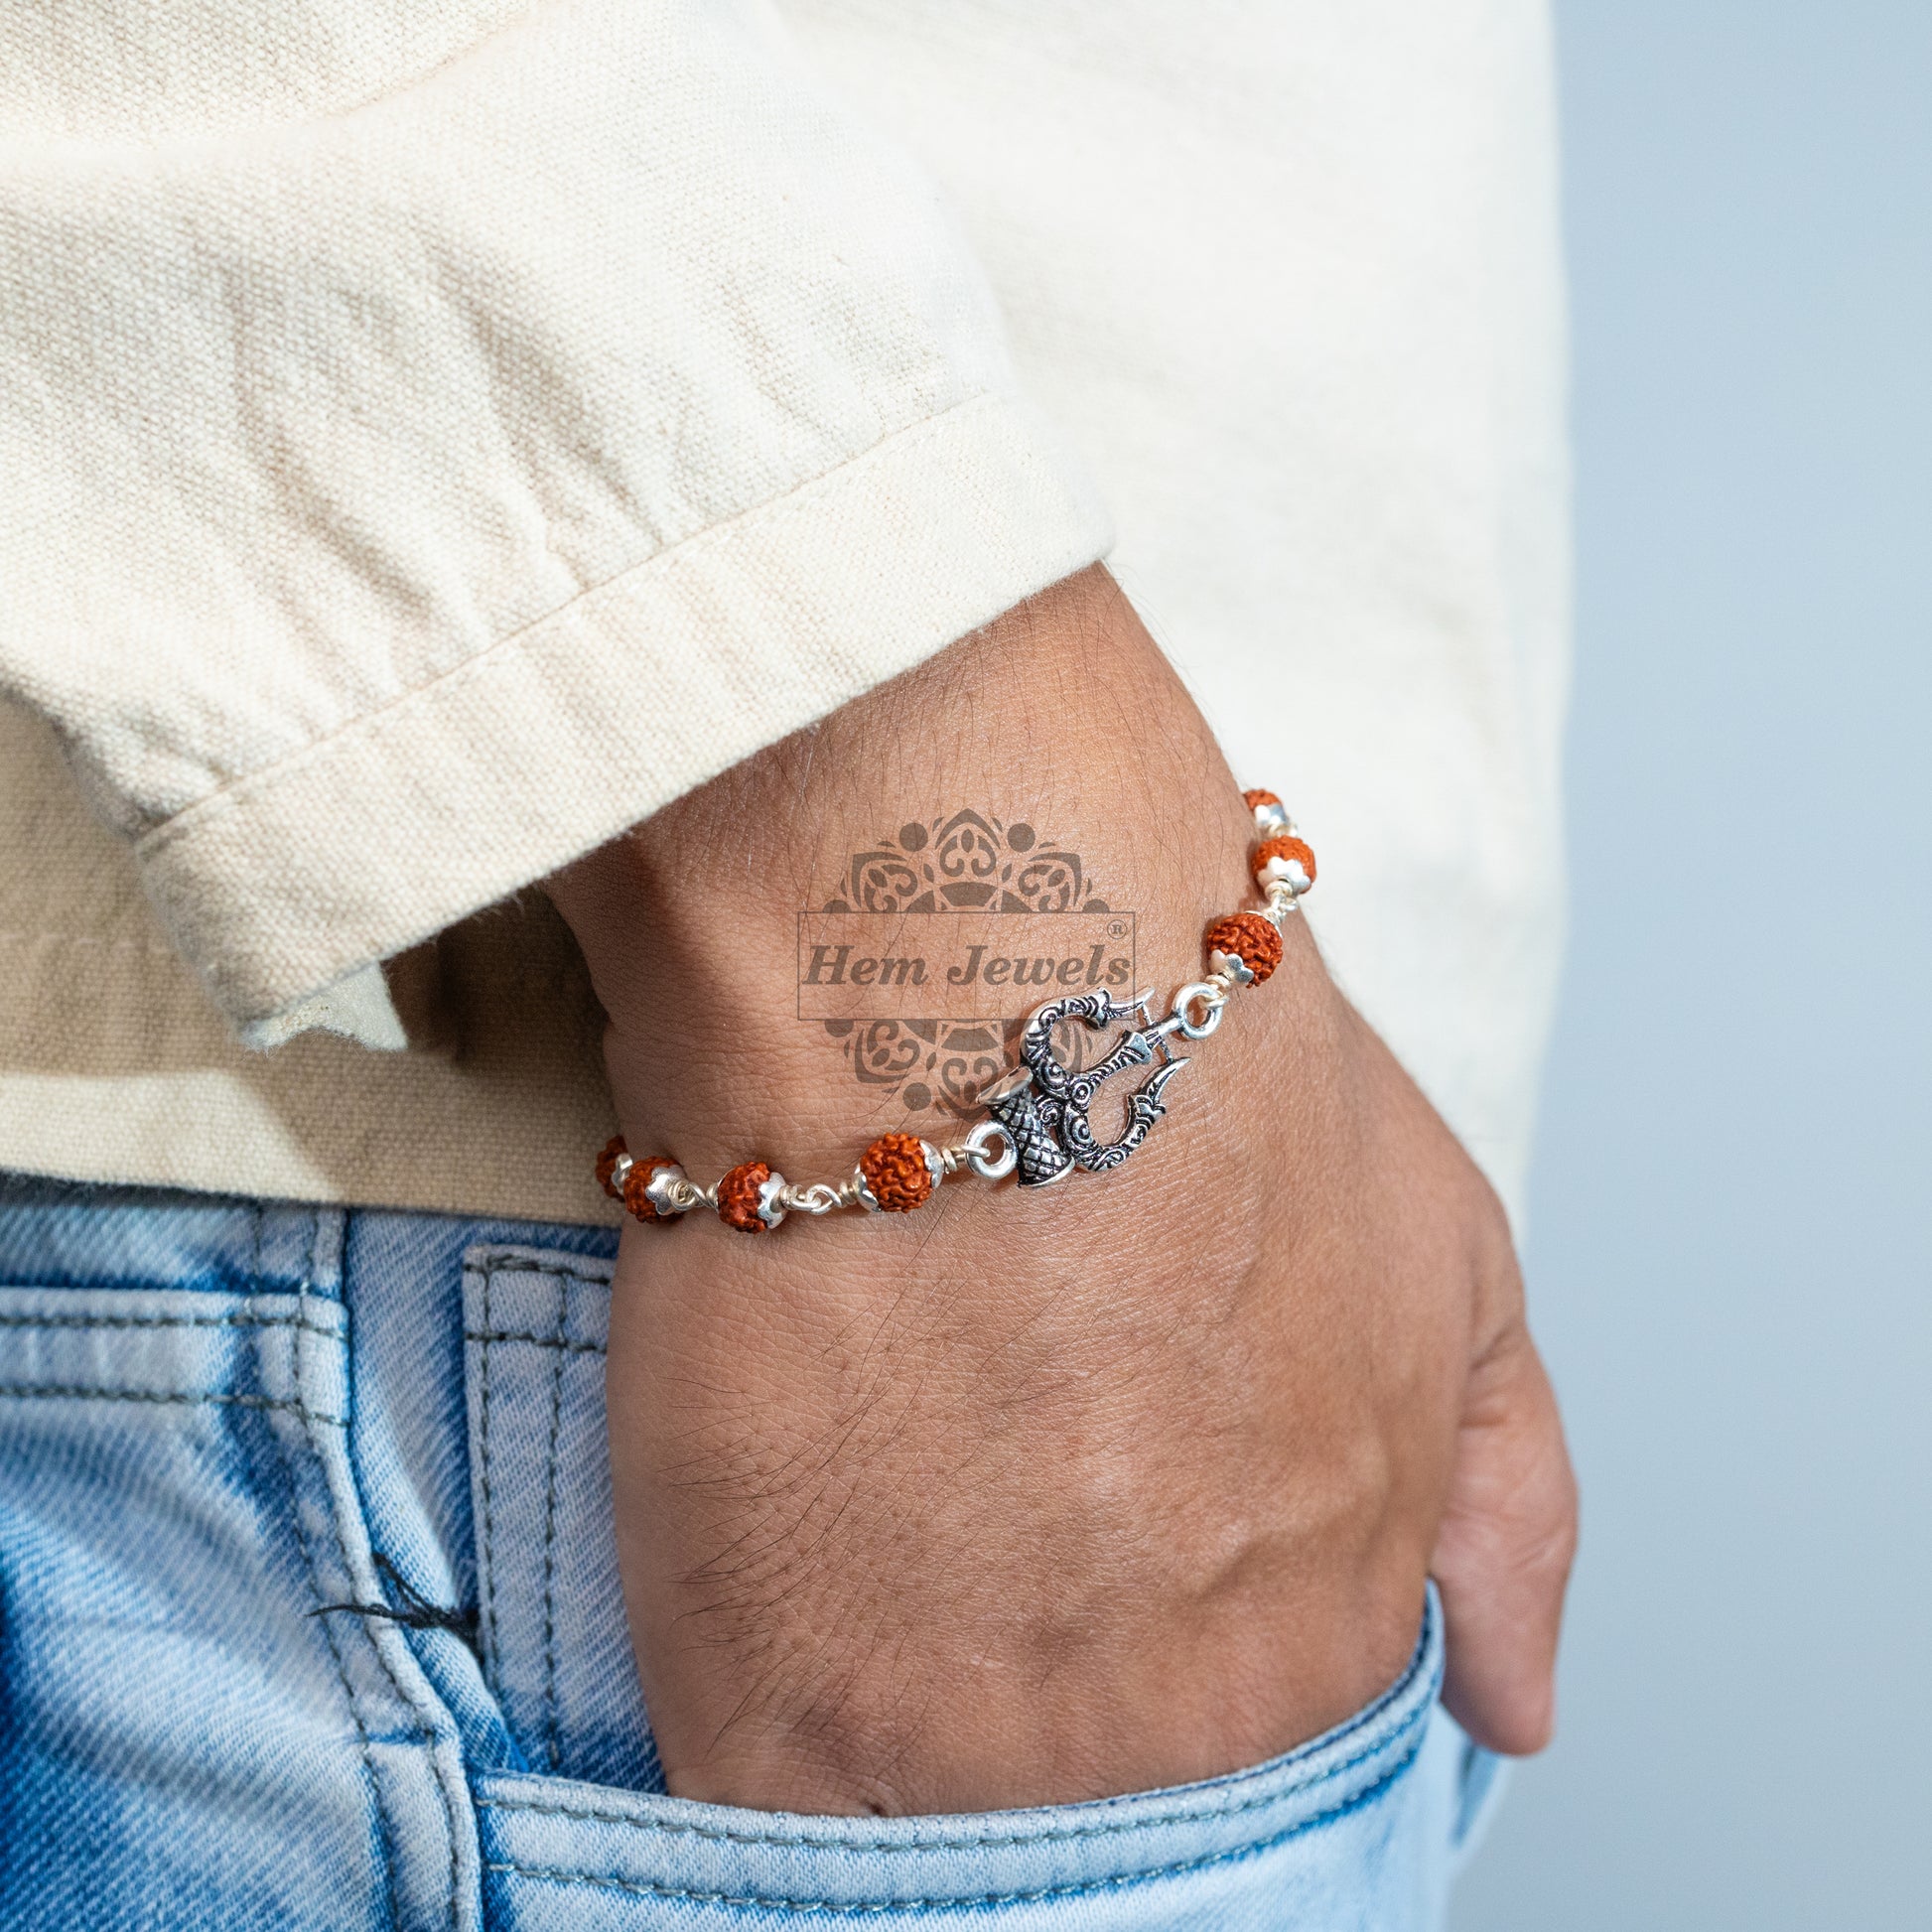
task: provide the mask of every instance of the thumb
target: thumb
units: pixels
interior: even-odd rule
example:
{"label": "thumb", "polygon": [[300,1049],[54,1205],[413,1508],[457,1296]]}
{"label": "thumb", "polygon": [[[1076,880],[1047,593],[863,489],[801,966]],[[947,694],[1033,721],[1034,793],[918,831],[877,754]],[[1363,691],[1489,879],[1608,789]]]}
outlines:
{"label": "thumb", "polygon": [[1554,1725],[1554,1668],[1564,1595],[1577,1541],[1577,1492],[1553,1390],[1528,1330],[1517,1320],[1476,1361],[1466,1389],[1448,1503],[1432,1565],[1446,1611],[1448,1658],[1444,1705],[1476,1742],[1506,1754],[1528,1754],[1548,1744]]}

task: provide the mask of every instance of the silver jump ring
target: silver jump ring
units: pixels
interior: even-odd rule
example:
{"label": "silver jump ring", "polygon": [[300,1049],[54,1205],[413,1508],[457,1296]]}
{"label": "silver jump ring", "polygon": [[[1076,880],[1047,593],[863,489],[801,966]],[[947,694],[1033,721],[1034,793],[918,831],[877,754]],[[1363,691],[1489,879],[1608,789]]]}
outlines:
{"label": "silver jump ring", "polygon": [[[1183,1036],[1191,1040],[1203,1039],[1216,1032],[1226,1008],[1227,996],[1223,990],[1207,982],[1195,982],[1178,989],[1172,1003],[1172,1013]],[[1188,1010],[1197,1004],[1205,1008],[1204,1017],[1198,1021],[1191,1019]]]}
{"label": "silver jump ring", "polygon": [[[964,1145],[967,1161],[977,1176],[988,1180],[999,1180],[1013,1172],[1018,1163],[1018,1151],[1012,1136],[1000,1122],[989,1120],[977,1124],[966,1137]],[[1000,1142],[1001,1152],[991,1156],[987,1151],[994,1141]]]}

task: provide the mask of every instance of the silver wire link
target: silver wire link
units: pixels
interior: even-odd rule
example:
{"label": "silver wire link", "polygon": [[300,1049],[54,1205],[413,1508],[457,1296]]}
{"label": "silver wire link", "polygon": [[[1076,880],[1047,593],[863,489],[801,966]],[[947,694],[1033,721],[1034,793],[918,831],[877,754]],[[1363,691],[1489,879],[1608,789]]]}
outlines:
{"label": "silver wire link", "polygon": [[1298,896],[1286,882],[1276,881],[1268,888],[1268,900],[1262,914],[1279,928],[1284,924],[1286,917],[1298,913],[1300,909]]}
{"label": "silver wire link", "polygon": [[811,1215],[822,1215],[837,1211],[849,1204],[843,1196],[845,1190],[829,1183],[820,1182],[802,1186],[787,1185],[778,1198],[785,1209]]}

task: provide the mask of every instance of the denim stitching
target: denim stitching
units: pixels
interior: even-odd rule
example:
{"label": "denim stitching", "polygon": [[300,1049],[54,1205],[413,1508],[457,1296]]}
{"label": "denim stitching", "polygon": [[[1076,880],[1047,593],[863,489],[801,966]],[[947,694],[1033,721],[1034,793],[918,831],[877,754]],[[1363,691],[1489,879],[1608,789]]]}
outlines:
{"label": "denim stitching", "polygon": [[[361,1629],[396,1699],[415,1721],[415,1742],[428,1747],[429,1769],[445,1814],[450,1880],[447,1917],[453,1929],[457,1921],[457,1832],[454,1806],[436,1753],[437,1731],[404,1689],[376,1631],[364,1622]],[[316,1270],[321,1238],[322,1218],[320,1209],[313,1212],[308,1270],[298,1290],[298,1301],[305,1305]],[[354,1583],[343,1525],[332,1499],[329,1514],[338,1554],[346,1580]],[[311,1451],[321,1463],[321,1448],[311,1436]],[[396,1907],[391,1879],[391,1914],[393,1923]],[[298,1354],[297,1367],[298,1387],[302,1378],[302,1366]]]}
{"label": "denim stitching", "polygon": [[1270,1791],[1204,1812],[1178,1810],[1087,1825],[1047,1828],[1033,1832],[995,1833],[947,1839],[892,1840],[745,1832],[676,1821],[655,1821],[622,1814],[510,1799],[479,1798],[479,1808],[528,1813],[626,1826],[653,1834],[673,1835],[753,1847],[905,1854],[939,1851],[960,1852],[1079,1842],[1212,1819],[1239,1817],[1320,1788],[1388,1749],[1393,1740],[1387,1736],[1291,1789]]}
{"label": "denim stitching", "polygon": [[485,1248],[474,1251],[480,1258],[473,1265],[475,1271],[485,1275],[520,1274],[562,1278],[581,1285],[609,1290],[612,1284],[609,1275],[583,1273],[581,1269],[542,1261],[505,1251]]}
{"label": "denim stitching", "polygon": [[[745,1832],[679,1821],[644,1819],[625,1813],[513,1798],[478,1797],[478,1807],[619,1825],[654,1834],[685,1836],[746,1846],[893,1853],[974,1850],[1077,1841],[1192,1822],[1202,1813],[1177,1809],[1113,1821],[1025,1832],[918,1841]],[[1214,1817],[1240,1816],[1329,1783],[1387,1749],[1397,1732],[1374,1740],[1288,1791],[1272,1790],[1217,1809]],[[1420,1641],[1404,1674],[1353,1721],[1368,1725],[1402,1698],[1422,1674],[1426,1644]],[[1201,1786],[1231,1788],[1271,1774],[1266,1766]],[[1129,1800],[1107,1800],[1102,1803],[1121,1804]]]}
{"label": "denim stitching", "polygon": [[[393,1932],[400,1931],[388,1818],[375,1772],[368,1730],[360,1713],[342,1649],[331,1619],[322,1618],[324,1634],[359,1743],[359,1753],[373,1811],[388,1920]],[[293,1458],[286,1440],[277,1434],[276,1438],[292,1523],[301,1547],[311,1587],[318,1606],[327,1600],[317,1571],[313,1545],[304,1522],[294,1472]],[[254,1205],[255,1279],[259,1282],[262,1208]],[[312,1429],[304,1432],[311,1455],[320,1461],[319,1444]],[[295,1363],[297,1389],[303,1387],[299,1356]]]}
{"label": "denim stitching", "polygon": [[991,1893],[849,1901],[790,1898],[667,1886],[599,1873],[526,1865],[510,1861],[489,1861],[486,1869],[556,1882],[575,1883],[675,1900],[741,1907],[760,1907],[829,1917],[874,1916],[892,1912],[931,1911],[1022,1904],[1077,1896],[1089,1896],[1251,1860],[1370,1803],[1407,1770],[1421,1750],[1420,1732],[1401,1757],[1371,1784],[1344,1801],[1255,1843],[1131,1873],[1033,1889]]}
{"label": "denim stitching", "polygon": [[556,1687],[557,1669],[554,1605],[556,1513],[558,1490],[558,1449],[561,1420],[561,1402],[571,1277],[565,1276],[559,1284],[555,1346],[552,1380],[552,1406],[547,1456],[547,1485],[544,1540],[544,1599],[545,1717],[549,1769],[556,1771],[560,1756]]}
{"label": "denim stitching", "polygon": [[123,1316],[111,1315],[0,1314],[0,1327],[80,1329],[101,1328],[128,1329],[300,1327],[335,1338],[342,1332],[337,1327],[305,1321],[297,1315],[232,1313],[223,1315],[185,1315]]}
{"label": "denim stitching", "polygon": [[485,1268],[482,1279],[483,1333],[481,1337],[479,1458],[483,1507],[483,1627],[486,1632],[486,1654],[492,1676],[496,1667],[498,1649],[495,1604],[495,1578],[492,1554],[493,1520],[489,1440],[489,1304],[493,1270]]}
{"label": "denim stitching", "polygon": [[[465,1331],[465,1340],[493,1343],[512,1342],[559,1350],[565,1353],[606,1354],[607,1344],[578,1341],[523,1331],[496,1329]],[[569,1276],[566,1280],[580,1280]]]}
{"label": "denim stitching", "polygon": [[45,1385],[0,1385],[0,1398],[62,1398],[111,1400],[185,1406],[230,1406],[294,1413],[307,1422],[340,1428],[345,1426],[345,1418],[309,1410],[301,1401],[221,1393],[186,1394],[53,1384]]}
{"label": "denim stitching", "polygon": [[548,1263],[500,1250],[483,1250],[474,1266],[482,1281],[482,1327],[465,1330],[465,1339],[479,1346],[479,1463],[483,1505],[483,1628],[486,1632],[485,1651],[493,1671],[498,1652],[493,1554],[493,1497],[489,1444],[490,1377],[489,1354],[491,1343],[518,1342],[570,1352],[605,1353],[604,1345],[575,1342],[558,1335],[499,1329],[490,1320],[490,1294],[496,1274],[529,1274],[609,1291],[609,1278],[564,1265]]}

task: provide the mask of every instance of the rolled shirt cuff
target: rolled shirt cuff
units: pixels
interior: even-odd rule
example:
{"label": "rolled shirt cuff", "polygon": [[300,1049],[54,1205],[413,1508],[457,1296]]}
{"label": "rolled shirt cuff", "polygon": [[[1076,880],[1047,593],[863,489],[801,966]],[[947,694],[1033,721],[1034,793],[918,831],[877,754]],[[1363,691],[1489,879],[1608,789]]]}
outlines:
{"label": "rolled shirt cuff", "polygon": [[425,683],[199,800],[142,837],[135,848],[149,894],[178,945],[242,1036],[267,1044],[311,1024],[315,994],[553,872],[729,766],[920,661],[1107,551],[1109,519],[1078,462],[1035,408],[1010,395],[986,393],[895,433],[819,478],[659,553]]}

